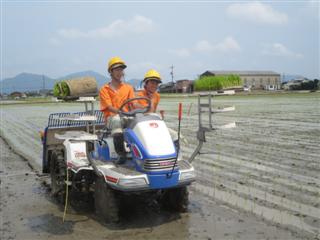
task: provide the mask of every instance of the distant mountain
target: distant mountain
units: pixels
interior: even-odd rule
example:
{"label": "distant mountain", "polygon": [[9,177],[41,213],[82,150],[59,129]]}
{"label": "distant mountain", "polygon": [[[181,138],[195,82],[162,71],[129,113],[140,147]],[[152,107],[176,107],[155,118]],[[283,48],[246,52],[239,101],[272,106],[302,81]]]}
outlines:
{"label": "distant mountain", "polygon": [[[106,83],[110,81],[110,76],[105,76],[101,74],[94,71],[89,70],[87,71],[77,72],[63,76],[55,79],[44,75],[28,73],[22,73],[16,76],[11,78],[7,78],[0,81],[0,85],[1,93],[10,93],[15,91],[22,92],[29,92],[38,91],[42,89],[52,89],[54,85],[57,81],[65,80],[82,77],[90,76],[95,78],[99,89],[102,86]],[[139,89],[141,80],[139,79],[131,79],[126,81],[128,84],[132,85],[135,89]]]}
{"label": "distant mountain", "polygon": [[141,88],[143,86],[139,86],[141,85],[141,81],[143,80],[139,79],[131,79],[125,82],[127,82],[127,83],[131,85],[131,86],[137,90]]}
{"label": "distant mountain", "polygon": [[[15,91],[24,92],[38,91],[42,89],[52,89],[56,81],[64,80],[74,78],[89,76],[95,77],[97,81],[98,87],[99,88],[106,83],[110,81],[110,77],[108,75],[106,76],[103,75],[94,71],[89,70],[87,71],[78,72],[70,74],[65,76],[54,79],[49,77],[45,75],[28,73],[22,73],[14,77],[10,78],[3,79],[0,83],[0,87],[1,93],[10,93]],[[304,77],[300,75],[286,74],[281,77],[281,82],[287,82],[291,80],[298,79],[303,79]],[[126,81],[127,83],[131,85],[136,89],[142,88],[141,79],[131,79]]]}
{"label": "distant mountain", "polygon": [[22,73],[12,78],[8,78],[4,79],[0,82],[1,92],[6,93],[10,93],[16,91],[22,92],[31,91],[37,91],[44,88],[49,89],[53,87],[55,80],[47,76],[38,74],[24,73]]}
{"label": "distant mountain", "polygon": [[93,77],[96,79],[98,87],[99,88],[107,82],[111,81],[110,80],[110,78],[102,75],[102,74],[89,70],[87,71],[85,71],[73,73],[56,79],[57,81],[61,80],[65,80],[75,78],[84,77],[88,76]]}
{"label": "distant mountain", "polygon": [[23,92],[27,92],[38,91],[42,89],[52,89],[56,81],[64,80],[81,77],[90,76],[94,77],[97,81],[98,87],[99,88],[104,84],[110,80],[106,77],[96,72],[92,71],[84,71],[70,74],[65,76],[54,79],[44,75],[28,73],[22,73],[14,77],[10,78],[3,79],[0,83],[0,88],[2,93],[10,93],[16,91]]}

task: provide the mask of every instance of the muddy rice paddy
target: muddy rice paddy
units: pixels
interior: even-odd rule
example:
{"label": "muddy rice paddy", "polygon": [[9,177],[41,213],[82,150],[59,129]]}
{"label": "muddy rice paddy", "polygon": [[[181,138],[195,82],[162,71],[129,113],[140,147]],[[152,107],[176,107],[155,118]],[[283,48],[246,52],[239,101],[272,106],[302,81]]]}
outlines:
{"label": "muddy rice paddy", "polygon": [[[248,221],[280,227],[277,231],[287,229],[288,235],[277,235],[281,239],[304,238],[319,239],[320,219],[320,99],[320,93],[309,93],[307,94],[283,94],[273,95],[216,97],[212,102],[217,106],[230,105],[235,106],[236,111],[228,113],[212,115],[215,126],[234,121],[238,127],[232,129],[210,132],[206,134],[207,140],[200,154],[193,163],[197,171],[197,181],[192,187],[190,212],[181,218],[171,220],[176,223],[170,226],[174,228],[184,226],[187,230],[181,231],[189,234],[172,236],[176,239],[219,239],[223,238],[232,239],[238,238],[249,239],[278,238],[271,235],[237,235],[230,230],[215,236],[219,230],[213,231],[210,225],[215,226],[214,219],[218,218],[219,211],[211,205],[221,206],[236,212],[236,216],[230,217],[237,220],[237,216],[249,218]],[[82,105],[73,103],[49,103],[47,104],[33,104],[1,105],[1,124],[0,131],[1,135],[16,152],[26,158],[35,170],[41,173],[41,145],[38,132],[46,126],[48,115],[54,112],[75,112],[84,110]],[[191,154],[197,143],[195,138],[198,124],[197,111],[197,99],[193,97],[182,97],[178,98],[163,98],[159,108],[165,111],[165,119],[169,127],[177,129],[177,117],[178,101],[183,103],[182,133],[184,137],[183,153],[186,158]],[[5,170],[2,163],[1,176],[1,190],[7,180]],[[166,223],[160,221],[156,228],[156,233],[161,228],[165,229]],[[241,221],[232,221],[233,228],[238,228]],[[154,237],[161,239],[172,238],[161,234]],[[6,160],[2,150],[1,157],[2,162]],[[137,239],[150,238],[142,234]],[[221,216],[224,220],[226,213],[221,210]],[[208,116],[206,114],[203,119],[206,125]],[[202,218],[199,209],[205,209]],[[118,233],[121,239],[125,239],[125,235]],[[122,234],[130,234],[124,230]],[[275,230],[265,230],[270,233]],[[211,216],[204,217],[207,213]],[[197,226],[198,221],[202,226]],[[249,223],[246,229],[250,229]],[[200,234],[205,230],[206,234]]]}

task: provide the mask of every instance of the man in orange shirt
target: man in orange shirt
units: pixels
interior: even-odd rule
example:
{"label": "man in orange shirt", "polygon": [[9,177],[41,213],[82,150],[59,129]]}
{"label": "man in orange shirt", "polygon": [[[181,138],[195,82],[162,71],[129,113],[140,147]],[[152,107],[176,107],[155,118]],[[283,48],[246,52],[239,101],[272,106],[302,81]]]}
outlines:
{"label": "man in orange shirt", "polygon": [[[157,92],[158,87],[161,82],[161,77],[159,73],[155,70],[151,69],[145,74],[143,82],[144,84],[144,90],[141,91],[136,94],[140,97],[146,97],[150,99],[151,101],[151,107],[149,111],[149,112],[153,113],[156,112],[158,104],[160,100],[160,96]],[[140,99],[139,104],[145,107],[146,107],[147,103],[146,101]]]}
{"label": "man in orange shirt", "polygon": [[108,71],[111,77],[111,81],[103,86],[100,90],[99,94],[100,96],[100,109],[104,114],[106,120],[111,116],[115,116],[119,111],[119,107],[128,99],[134,97],[134,91],[131,85],[123,83],[124,73],[124,69],[127,67],[122,59],[118,57],[114,57],[109,60],[108,66]]}
{"label": "man in orange shirt", "polygon": [[[151,113],[155,113],[160,100],[160,95],[157,91],[159,84],[162,82],[160,74],[156,70],[152,69],[145,74],[143,82],[144,82],[144,90],[141,91],[136,94],[140,97],[146,97],[150,99],[151,101],[151,107],[149,112]],[[178,133],[174,130],[170,128],[168,128],[170,134],[173,141],[177,144],[178,137]],[[138,102],[141,106],[146,107],[147,105],[146,101],[142,100],[138,100],[140,101]],[[186,139],[182,136],[181,137],[182,139]],[[163,119],[163,115],[161,113],[162,117]]]}
{"label": "man in orange shirt", "polygon": [[104,114],[107,124],[107,128],[111,130],[111,135],[114,136],[114,144],[116,152],[119,154],[120,158],[119,162],[123,162],[126,154],[124,149],[122,129],[121,122],[120,118],[118,114],[120,106],[124,103],[127,99],[134,98],[134,91],[131,85],[127,84],[123,82],[124,76],[124,69],[127,67],[125,63],[120,57],[114,57],[109,60],[108,67],[108,71],[111,77],[111,81],[103,86],[102,87],[99,92],[100,100],[100,109]]}

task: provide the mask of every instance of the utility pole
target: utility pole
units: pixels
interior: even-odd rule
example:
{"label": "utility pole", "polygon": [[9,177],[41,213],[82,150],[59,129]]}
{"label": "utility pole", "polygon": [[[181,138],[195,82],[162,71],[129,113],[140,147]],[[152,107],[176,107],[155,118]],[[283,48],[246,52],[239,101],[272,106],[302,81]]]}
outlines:
{"label": "utility pole", "polygon": [[173,64],[170,68],[171,70],[170,74],[171,74],[172,83],[174,83],[174,79],[173,81],[174,77],[174,73],[173,72],[174,67]]}
{"label": "utility pole", "polygon": [[171,73],[172,87],[172,92],[174,92],[174,72],[173,71],[174,67],[173,64],[170,68],[171,70],[170,75]]}

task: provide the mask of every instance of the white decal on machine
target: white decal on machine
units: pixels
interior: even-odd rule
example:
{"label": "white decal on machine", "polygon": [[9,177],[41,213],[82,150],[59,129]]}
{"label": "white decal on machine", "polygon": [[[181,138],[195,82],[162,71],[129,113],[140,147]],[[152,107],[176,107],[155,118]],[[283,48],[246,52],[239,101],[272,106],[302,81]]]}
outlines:
{"label": "white decal on machine", "polygon": [[76,151],[75,149],[74,153],[74,157],[77,159],[81,159],[86,158],[86,153],[81,151]]}

